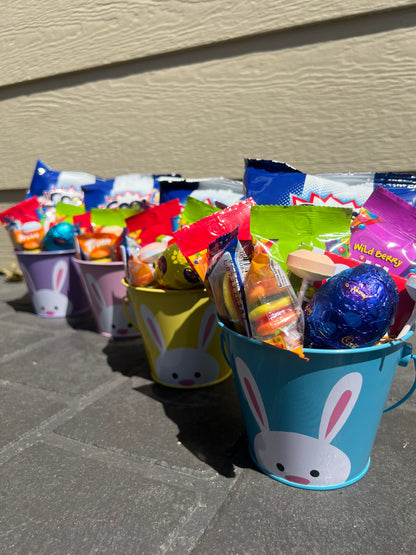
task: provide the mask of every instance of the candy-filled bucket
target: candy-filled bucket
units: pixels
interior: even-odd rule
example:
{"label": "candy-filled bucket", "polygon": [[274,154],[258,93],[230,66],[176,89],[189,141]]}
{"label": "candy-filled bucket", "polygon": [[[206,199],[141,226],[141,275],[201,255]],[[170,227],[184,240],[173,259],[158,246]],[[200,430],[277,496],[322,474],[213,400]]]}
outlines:
{"label": "candy-filled bucket", "polygon": [[[235,333],[220,322],[222,346],[234,375],[248,438],[250,454],[256,465],[269,476],[288,485],[307,489],[324,490],[345,487],[361,479],[369,469],[370,455],[383,412],[396,407],[411,395],[416,387],[416,380],[409,392],[397,404],[384,409],[397,366],[406,366],[413,357],[411,344],[398,341],[368,348],[341,350],[303,349],[308,361],[292,353]],[[411,331],[404,339],[411,337]]]}
{"label": "candy-filled bucket", "polygon": [[231,371],[222,354],[220,343],[220,330],[217,323],[215,306],[206,291],[201,289],[185,290],[165,290],[130,286],[124,280],[123,282],[127,289],[127,295],[133,306],[138,325],[141,332],[152,376],[155,382],[174,388],[197,388],[216,384],[231,376]]}
{"label": "candy-filled bucket", "polygon": [[90,309],[88,298],[84,291],[77,267],[72,263],[75,250],[66,250],[64,251],[44,251],[40,252],[14,251],[28,288],[34,310],[38,316],[46,318],[59,318],[75,316],[84,313]]}
{"label": "candy-filled bucket", "polygon": [[94,317],[99,333],[105,336],[120,339],[136,337],[140,335],[129,320],[134,316],[132,305],[127,305],[126,309],[130,314],[130,319],[126,316],[122,301],[125,294],[125,290],[121,282],[125,274],[123,262],[111,262],[103,263],[80,260],[74,258],[74,262],[79,269],[82,282],[89,299]]}

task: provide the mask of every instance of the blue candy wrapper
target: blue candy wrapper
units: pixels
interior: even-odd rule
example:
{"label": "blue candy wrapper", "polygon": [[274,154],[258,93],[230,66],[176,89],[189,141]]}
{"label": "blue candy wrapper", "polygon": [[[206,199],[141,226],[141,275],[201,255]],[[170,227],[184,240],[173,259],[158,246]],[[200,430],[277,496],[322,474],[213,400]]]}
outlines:
{"label": "blue candy wrapper", "polygon": [[160,202],[163,203],[174,198],[178,198],[182,206],[185,206],[188,196],[190,196],[204,202],[207,202],[213,205],[217,203],[221,203],[222,207],[229,206],[243,199],[244,197],[244,190],[242,182],[222,177],[213,177],[211,178],[187,179],[160,179]]}
{"label": "blue candy wrapper", "polygon": [[305,322],[304,346],[309,348],[326,349],[347,349],[369,347],[373,345],[385,335],[393,321],[399,300],[398,289],[392,277],[384,270],[376,266],[368,264],[362,264],[353,268],[348,269],[328,279],[316,292],[304,310]]}
{"label": "blue candy wrapper", "polygon": [[29,189],[26,194],[26,198],[35,197],[43,198],[47,204],[55,206],[58,202],[62,202],[79,206],[83,204],[84,195],[81,186],[95,183],[101,179],[96,176],[88,173],[77,171],[56,171],[52,169],[39,159],[37,161],[35,169]]}
{"label": "blue candy wrapper", "polygon": [[416,206],[416,175],[408,172],[374,172],[330,173],[313,175],[304,173],[285,163],[271,160],[251,159],[246,158],[245,163],[244,184],[246,196],[253,198],[258,205],[297,205],[306,204],[349,207],[356,211],[363,205],[375,188],[379,185],[393,193],[412,205]]}
{"label": "blue candy wrapper", "polygon": [[127,174],[118,176],[112,179],[102,180],[93,184],[83,186],[84,200],[87,212],[94,208],[131,208],[144,209],[159,204],[159,175],[136,173],[138,174]]}

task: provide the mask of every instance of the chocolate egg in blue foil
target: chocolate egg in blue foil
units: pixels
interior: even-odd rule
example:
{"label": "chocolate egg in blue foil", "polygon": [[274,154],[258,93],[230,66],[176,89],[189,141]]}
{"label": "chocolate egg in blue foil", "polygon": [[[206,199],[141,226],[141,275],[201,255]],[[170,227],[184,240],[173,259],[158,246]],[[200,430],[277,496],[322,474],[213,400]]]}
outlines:
{"label": "chocolate egg in blue foil", "polygon": [[385,335],[393,321],[399,299],[397,287],[391,276],[383,269],[373,265],[363,264],[348,269],[328,279],[316,292],[304,311],[305,321],[305,333],[304,346],[311,348],[334,349],[345,349],[360,348],[372,346]]}
{"label": "chocolate egg in blue foil", "polygon": [[70,250],[74,248],[73,238],[74,236],[74,226],[67,222],[59,222],[51,227],[46,234],[43,240],[43,246],[46,251]]}

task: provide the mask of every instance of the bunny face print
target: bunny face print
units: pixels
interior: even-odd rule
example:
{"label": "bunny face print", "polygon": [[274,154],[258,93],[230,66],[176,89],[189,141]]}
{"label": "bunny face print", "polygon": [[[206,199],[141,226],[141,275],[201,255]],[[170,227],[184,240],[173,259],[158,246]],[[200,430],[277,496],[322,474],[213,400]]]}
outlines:
{"label": "bunny face print", "polygon": [[360,393],[362,384],[362,375],[356,371],[347,374],[337,381],[329,392],[325,402],[321,416],[318,438],[292,431],[271,430],[261,395],[253,376],[245,362],[237,356],[236,368],[241,387],[252,414],[260,430],[254,439],[254,453],[260,467],[274,476],[304,487],[336,486],[347,481],[351,470],[351,462],[346,453],[331,443],[343,427],[352,411]]}
{"label": "bunny face print", "polygon": [[[134,321],[134,312],[130,304],[126,304],[126,309],[130,317],[130,320],[126,314],[123,306],[121,297],[118,296],[111,285],[105,283],[105,292],[97,280],[92,274],[87,273],[85,278],[95,319],[99,330],[101,334],[108,337],[121,338],[135,337],[139,334],[130,321]],[[114,278],[117,284],[122,278]]]}
{"label": "bunny face print", "polygon": [[68,270],[68,262],[65,260],[59,260],[53,265],[49,283],[47,287],[37,288],[30,274],[23,267],[22,269],[25,280],[31,293],[32,302],[35,310],[38,316],[49,318],[64,317],[72,311],[72,304],[69,300],[66,293],[67,289]]}
{"label": "bunny face print", "polygon": [[152,341],[158,350],[158,354],[155,365],[157,378],[161,383],[171,386],[182,387],[195,387],[213,383],[218,379],[220,372],[220,366],[215,357],[206,352],[217,328],[215,306],[211,302],[202,314],[198,335],[198,345],[194,347],[187,346],[168,349],[160,326],[151,310],[145,305],[140,305],[140,311],[146,328]]}

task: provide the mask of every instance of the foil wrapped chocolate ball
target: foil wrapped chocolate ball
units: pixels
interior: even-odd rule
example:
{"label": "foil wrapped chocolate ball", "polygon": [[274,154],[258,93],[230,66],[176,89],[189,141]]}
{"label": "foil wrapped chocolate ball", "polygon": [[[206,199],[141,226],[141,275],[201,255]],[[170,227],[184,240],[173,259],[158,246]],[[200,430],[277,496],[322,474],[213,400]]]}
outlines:
{"label": "foil wrapped chocolate ball", "polygon": [[49,251],[70,250],[74,248],[73,238],[74,236],[74,226],[67,222],[59,222],[51,227],[46,234],[43,239],[43,246],[44,250]]}
{"label": "foil wrapped chocolate ball", "polygon": [[308,348],[329,349],[345,349],[362,348],[372,346],[386,334],[393,321],[399,299],[397,287],[393,279],[386,271],[379,267],[367,264],[363,264],[348,269],[328,279],[316,292],[304,311],[305,321],[304,346]]}

